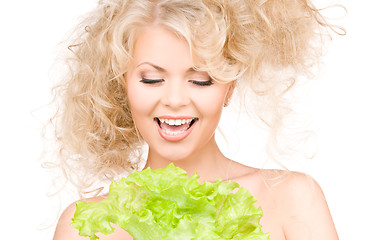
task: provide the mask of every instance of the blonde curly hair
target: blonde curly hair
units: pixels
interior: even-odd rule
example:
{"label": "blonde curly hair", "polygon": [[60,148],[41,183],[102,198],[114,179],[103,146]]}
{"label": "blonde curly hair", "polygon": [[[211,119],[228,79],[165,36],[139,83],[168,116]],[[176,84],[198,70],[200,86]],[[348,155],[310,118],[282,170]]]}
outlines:
{"label": "blonde curly hair", "polygon": [[142,140],[137,131],[130,112],[124,75],[133,56],[134,43],[141,27],[153,24],[163,26],[188,42],[196,69],[208,72],[213,79],[223,82],[237,81],[237,91],[243,92],[248,89],[264,99],[261,104],[266,104],[267,112],[260,117],[268,124],[274,136],[282,124],[282,118],[287,109],[283,96],[293,85],[297,77],[307,72],[320,54],[320,45],[315,45],[316,40],[320,38],[322,30],[330,26],[315,7],[307,0],[122,0],[100,0],[96,9],[89,14],[77,27],[71,39],[72,43],[68,47],[71,52],[66,61],[69,70],[55,90],[55,95],[59,108],[53,119],[60,150],[60,165],[66,178],[76,185],[82,194],[93,182],[103,179],[111,180],[119,173],[125,172],[137,167],[142,153]]}

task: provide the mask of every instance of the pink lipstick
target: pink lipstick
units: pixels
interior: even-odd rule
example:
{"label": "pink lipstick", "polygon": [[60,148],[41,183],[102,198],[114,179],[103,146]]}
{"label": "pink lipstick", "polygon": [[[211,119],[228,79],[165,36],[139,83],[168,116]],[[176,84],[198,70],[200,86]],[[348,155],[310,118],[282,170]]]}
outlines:
{"label": "pink lipstick", "polygon": [[198,119],[198,118],[189,117],[185,116],[161,116],[159,117],[154,119],[156,124],[158,128],[158,131],[161,137],[167,141],[176,142],[184,140],[191,132]]}

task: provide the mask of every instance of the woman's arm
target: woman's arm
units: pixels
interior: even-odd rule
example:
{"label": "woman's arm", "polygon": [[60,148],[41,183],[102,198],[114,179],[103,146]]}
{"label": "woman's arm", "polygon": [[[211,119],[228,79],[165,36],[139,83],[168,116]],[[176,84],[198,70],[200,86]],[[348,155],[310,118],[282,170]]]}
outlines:
{"label": "woman's arm", "polygon": [[283,211],[285,212],[283,220],[283,229],[287,240],[338,240],[338,236],[326,201],[323,193],[317,182],[309,176],[301,173],[295,173],[295,171],[281,187],[282,200]]}

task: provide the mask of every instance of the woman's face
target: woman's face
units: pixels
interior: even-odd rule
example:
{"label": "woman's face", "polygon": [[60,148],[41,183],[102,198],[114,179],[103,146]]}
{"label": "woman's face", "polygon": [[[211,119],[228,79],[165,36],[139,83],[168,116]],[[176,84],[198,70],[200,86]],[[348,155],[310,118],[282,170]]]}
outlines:
{"label": "woman's face", "polygon": [[129,67],[126,77],[129,100],[132,116],[141,135],[149,146],[149,154],[166,160],[173,161],[184,159],[206,149],[214,143],[214,133],[219,121],[225,100],[232,92],[230,84],[223,84],[212,81],[207,73],[194,70],[187,42],[179,38],[174,34],[162,27],[156,26],[151,26],[143,29],[138,36],[134,50],[134,58]]}

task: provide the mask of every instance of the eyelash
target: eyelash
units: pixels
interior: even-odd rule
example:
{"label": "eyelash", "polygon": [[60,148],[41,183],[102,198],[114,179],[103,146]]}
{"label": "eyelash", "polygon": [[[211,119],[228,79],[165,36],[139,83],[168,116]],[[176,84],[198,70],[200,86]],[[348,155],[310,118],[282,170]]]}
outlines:
{"label": "eyelash", "polygon": [[[190,80],[190,82],[198,86],[211,86],[213,84],[213,80],[211,79],[207,81],[202,81]],[[164,81],[163,79],[149,79],[143,78],[139,81],[145,84],[153,84],[160,83]]]}
{"label": "eyelash", "polygon": [[163,82],[163,79],[147,79],[143,78],[139,81],[145,84],[152,84],[159,83]]}
{"label": "eyelash", "polygon": [[191,80],[189,81],[196,85],[201,86],[211,86],[213,83],[212,79],[211,79],[207,81],[199,81]]}

